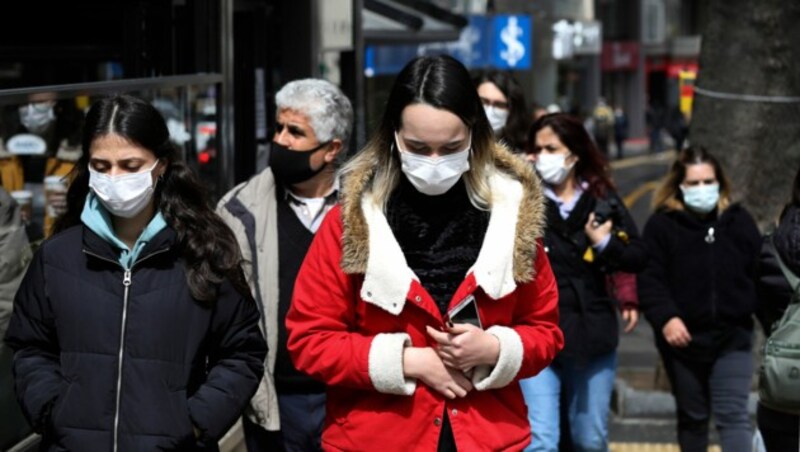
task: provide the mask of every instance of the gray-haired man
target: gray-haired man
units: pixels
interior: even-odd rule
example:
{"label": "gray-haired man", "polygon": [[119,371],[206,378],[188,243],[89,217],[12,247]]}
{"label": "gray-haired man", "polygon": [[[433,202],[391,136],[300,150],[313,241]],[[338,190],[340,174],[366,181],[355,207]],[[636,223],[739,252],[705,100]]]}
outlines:
{"label": "gray-haired man", "polygon": [[346,149],[352,128],[353,114],[350,102],[337,86],[321,79],[303,79],[288,83],[276,93],[277,114],[275,131],[269,157],[269,166],[249,180],[233,188],[218,204],[218,212],[237,236],[243,256],[243,269],[261,312],[261,327],[269,347],[264,377],[244,419],[246,441],[250,451],[271,450],[304,451],[321,450],[321,435],[325,414],[325,385],[296,370],[287,352],[284,319],[289,308],[296,275],[314,236],[325,215],[336,204],[338,187],[335,170],[338,155]]}

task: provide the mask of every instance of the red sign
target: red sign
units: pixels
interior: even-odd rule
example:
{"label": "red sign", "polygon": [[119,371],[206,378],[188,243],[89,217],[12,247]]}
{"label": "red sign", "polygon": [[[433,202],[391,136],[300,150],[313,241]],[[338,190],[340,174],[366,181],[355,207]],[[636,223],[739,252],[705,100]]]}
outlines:
{"label": "red sign", "polygon": [[698,65],[697,61],[678,61],[672,60],[667,65],[667,76],[670,78],[678,78],[681,71],[691,72],[696,74],[698,71]]}
{"label": "red sign", "polygon": [[601,67],[603,71],[632,71],[637,69],[638,65],[640,46],[638,42],[616,41],[613,42],[607,41],[603,43],[601,59]]}

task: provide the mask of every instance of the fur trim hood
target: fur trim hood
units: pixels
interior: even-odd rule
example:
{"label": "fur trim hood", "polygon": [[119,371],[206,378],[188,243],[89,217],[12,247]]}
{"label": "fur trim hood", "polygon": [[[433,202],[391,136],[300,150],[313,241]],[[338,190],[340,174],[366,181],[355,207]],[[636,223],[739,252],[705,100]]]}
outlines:
{"label": "fur trim hood", "polygon": [[[493,298],[497,299],[513,291],[517,284],[530,282],[535,278],[534,263],[536,256],[537,240],[543,236],[546,218],[541,184],[531,165],[498,144],[493,147],[495,170],[488,173],[491,192],[491,210],[489,226],[477,260],[470,271],[474,273],[478,284]],[[349,174],[344,183],[340,200],[342,221],[344,228],[342,240],[343,252],[341,266],[344,272],[351,274],[366,274],[362,296],[370,294],[369,286],[382,291],[378,286],[387,284],[387,279],[395,282],[394,299],[407,294],[409,279],[417,279],[410,270],[384,215],[368,190],[375,168],[359,168]],[[381,284],[369,284],[371,279]],[[380,251],[371,253],[374,248]]]}

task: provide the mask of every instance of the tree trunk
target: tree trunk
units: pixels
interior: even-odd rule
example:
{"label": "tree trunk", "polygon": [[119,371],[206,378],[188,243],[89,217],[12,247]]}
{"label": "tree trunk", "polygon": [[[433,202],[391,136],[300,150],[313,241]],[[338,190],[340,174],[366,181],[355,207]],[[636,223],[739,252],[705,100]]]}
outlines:
{"label": "tree trunk", "polygon": [[[774,100],[757,99],[725,99],[710,93],[696,92],[690,128],[691,145],[703,145],[719,158],[732,184],[734,200],[741,201],[752,214],[763,230],[776,219],[781,209],[790,199],[792,181],[800,165],[800,31],[800,2],[793,0],[707,0],[698,75],[695,86],[702,89],[725,94],[766,96]],[[794,98],[794,102],[774,102],[786,97]]]}

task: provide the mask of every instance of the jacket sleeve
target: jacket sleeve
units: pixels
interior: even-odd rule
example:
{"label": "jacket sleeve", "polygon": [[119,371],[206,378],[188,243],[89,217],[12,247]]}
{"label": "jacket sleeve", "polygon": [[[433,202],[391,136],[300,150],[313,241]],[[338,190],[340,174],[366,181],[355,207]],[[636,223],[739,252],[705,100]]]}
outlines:
{"label": "jacket sleeve", "polygon": [[563,333],[559,327],[558,308],[558,291],[555,279],[541,240],[537,244],[536,260],[534,264],[536,275],[534,280],[528,283],[520,284],[517,288],[519,300],[513,315],[514,323],[509,326],[492,326],[486,330],[500,341],[500,354],[494,367],[481,366],[476,369],[472,379],[477,390],[483,390],[500,388],[520,379],[535,375],[549,365],[564,345]]}
{"label": "jacket sleeve", "polygon": [[46,283],[44,269],[44,249],[40,249],[36,254],[23,279],[15,298],[13,312],[5,339],[6,344],[15,351],[12,364],[16,396],[23,413],[34,430],[38,432],[44,431],[49,421],[50,413],[65,384],[60,367],[60,350],[53,311],[46,293]]}
{"label": "jacket sleeve", "polygon": [[[369,389],[388,393],[413,394],[413,383],[394,385],[392,390],[380,381],[373,382],[370,373],[370,353],[374,343],[376,351],[382,346],[394,356],[401,352],[406,343],[404,333],[369,335],[354,332],[356,304],[360,299],[356,291],[355,278],[343,272],[340,265],[342,254],[342,226],[339,207],[335,207],[326,217],[316,234],[296,279],[291,306],[286,318],[288,337],[287,346],[296,368],[329,385],[344,386],[361,389]],[[402,380],[402,370],[393,365],[387,372],[391,372],[392,380]],[[376,353],[372,358],[389,356],[385,353]]]}
{"label": "jacket sleeve", "polygon": [[248,296],[243,296],[227,281],[220,286],[220,296],[215,304],[209,332],[208,360],[206,380],[189,399],[189,410],[193,423],[202,432],[200,443],[211,446],[234,424],[255,392],[263,374],[263,364],[267,348],[258,326],[259,315],[254,301]]}
{"label": "jacket sleeve", "polygon": [[766,236],[763,243],[757,268],[757,280],[756,284],[757,294],[757,300],[756,315],[763,329],[766,336],[770,335],[774,322],[781,318],[793,294],[792,290],[782,272],[776,258],[768,244],[770,237]]}
{"label": "jacket sleeve", "polygon": [[668,219],[659,213],[654,213],[646,224],[643,236],[649,259],[645,268],[638,276],[637,282],[640,305],[641,309],[651,324],[656,334],[660,334],[665,323],[673,317],[680,317],[680,312],[672,296],[671,291],[668,285],[670,280],[668,264],[670,250],[666,238],[669,234],[666,223]]}
{"label": "jacket sleeve", "polygon": [[622,200],[614,192],[608,195],[615,198],[621,210],[621,214],[623,217],[623,224],[621,229],[627,236],[627,241],[613,234],[610,238],[608,243],[599,256],[602,261],[609,266],[612,271],[621,271],[633,273],[638,273],[646,265],[648,258],[647,250],[643,241],[639,235],[638,229],[634,221]]}

